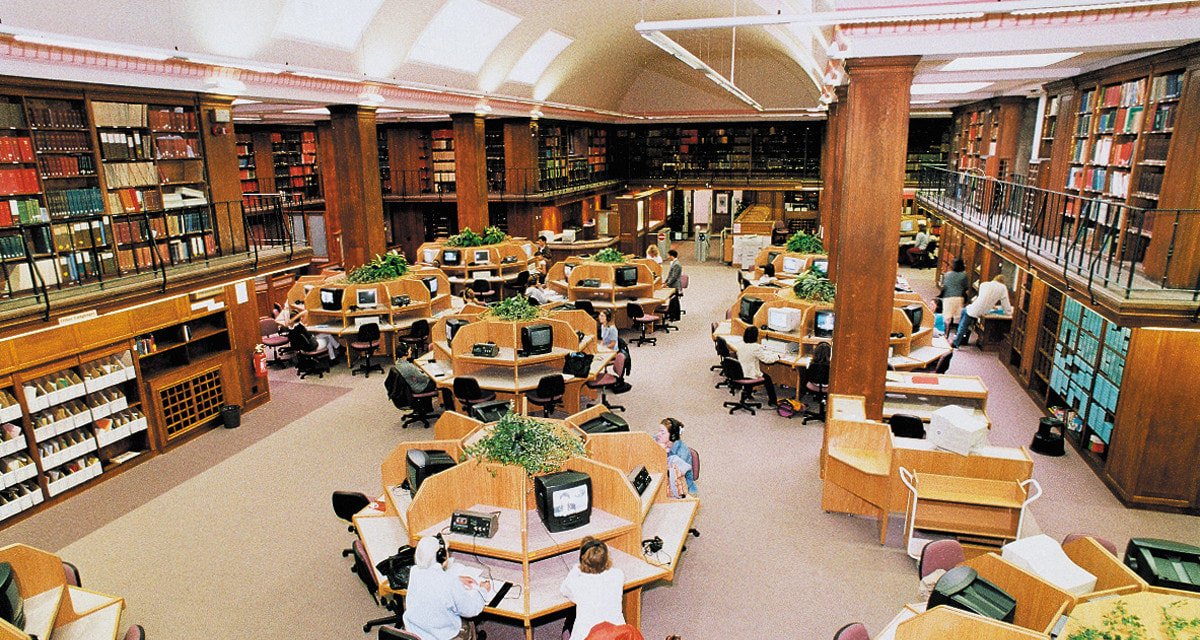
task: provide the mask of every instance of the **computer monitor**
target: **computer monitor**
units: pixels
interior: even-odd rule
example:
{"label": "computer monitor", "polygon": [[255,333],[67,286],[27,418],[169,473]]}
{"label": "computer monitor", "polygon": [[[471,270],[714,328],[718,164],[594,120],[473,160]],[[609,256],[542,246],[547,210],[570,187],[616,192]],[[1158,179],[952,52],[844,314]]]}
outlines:
{"label": "computer monitor", "polygon": [[739,312],[738,316],[741,321],[747,324],[753,324],[755,315],[763,303],[762,299],[751,296],[746,296],[741,299]]}
{"label": "computer monitor", "polygon": [[623,266],[615,268],[615,285],[623,287],[631,287],[636,285],[638,281],[638,271],[636,266]]}
{"label": "computer monitor", "polygon": [[1156,586],[1196,592],[1200,592],[1200,547],[1168,540],[1148,538],[1133,538],[1128,543],[1123,562],[1151,585]]}
{"label": "computer monitor", "polygon": [[410,491],[414,496],[423,482],[430,477],[454,466],[457,462],[445,450],[426,450],[410,449],[406,455],[407,478]]}
{"label": "computer monitor", "polygon": [[767,324],[770,330],[783,333],[789,333],[795,330],[800,323],[802,316],[802,312],[800,309],[788,307],[773,307],[768,310]]}
{"label": "computer monitor", "polygon": [[915,303],[902,307],[902,310],[910,321],[914,333],[920,330],[923,319],[924,309],[924,305],[919,303]]}
{"label": "computer monitor", "polygon": [[522,355],[526,356],[551,353],[553,346],[553,335],[552,326],[548,324],[537,324],[533,325],[528,325],[521,328]]}
{"label": "computer monitor", "polygon": [[818,272],[823,276],[828,276],[828,259],[821,259],[819,260],[814,260],[810,268]]}
{"label": "computer monitor", "polygon": [[571,265],[564,265],[564,279],[568,279],[573,271],[574,267]]}
{"label": "computer monitor", "polygon": [[776,258],[780,255],[781,252],[775,251],[769,251],[767,255],[767,259],[766,264],[772,264]]}
{"label": "computer monitor", "polygon": [[814,329],[813,336],[822,338],[832,338],[834,329],[835,317],[835,313],[831,310],[819,310],[815,312],[814,323]]}
{"label": "computer monitor", "polygon": [[900,231],[903,233],[911,233],[915,232],[915,221],[910,219],[908,220],[902,220],[900,224]]}
{"label": "computer monitor", "polygon": [[782,272],[790,274],[798,274],[803,270],[804,264],[804,260],[794,256],[785,256],[782,261]]}
{"label": "computer monitor", "polygon": [[490,263],[490,251],[486,249],[482,249],[478,250],[474,250],[473,262],[476,264],[486,264]]}
{"label": "computer monitor", "polygon": [[436,277],[431,276],[422,278],[422,282],[429,291],[432,296],[437,294],[438,290],[438,281]]}
{"label": "computer monitor", "polygon": [[470,324],[467,320],[456,318],[450,318],[445,322],[446,330],[447,345],[452,344],[453,339],[457,332],[464,326]]}
{"label": "computer monitor", "polygon": [[974,613],[981,616],[1005,622],[1013,622],[1016,606],[1016,600],[991,582],[980,577],[975,569],[962,565],[947,571],[937,582],[928,602],[927,609],[943,605]]}
{"label": "computer monitor", "polygon": [[23,629],[25,624],[24,601],[20,594],[14,570],[9,562],[0,562],[0,618],[8,622],[19,629]]}
{"label": "computer monitor", "polygon": [[375,308],[378,304],[377,296],[378,292],[375,288],[357,289],[357,306],[361,309],[366,309]]}
{"label": "computer monitor", "polygon": [[470,412],[471,416],[480,422],[489,423],[498,421],[505,415],[511,412],[512,404],[510,400],[493,400],[472,405]]}
{"label": "computer monitor", "polygon": [[[437,261],[438,257],[439,249],[433,248],[435,249],[425,249],[422,256],[425,263],[432,263]],[[443,258],[443,264],[445,261]]]}
{"label": "computer monitor", "polygon": [[462,260],[461,252],[458,250],[453,250],[447,249],[442,251],[442,259],[441,264],[447,266],[457,266],[461,264]]}
{"label": "computer monitor", "polygon": [[493,272],[489,270],[484,270],[482,271],[478,271],[472,272],[472,277],[478,279],[488,279],[493,276]]}
{"label": "computer monitor", "polygon": [[605,412],[579,425],[582,430],[589,434],[606,433],[625,432],[629,431],[628,423],[625,419],[611,412]]}
{"label": "computer monitor", "polygon": [[320,303],[323,310],[330,311],[340,311],[342,308],[344,290],[339,288],[322,288],[319,292]]}
{"label": "computer monitor", "polygon": [[535,477],[535,500],[540,518],[549,532],[555,533],[587,525],[590,521],[592,506],[592,485],[590,477],[586,474],[573,471],[565,471]]}

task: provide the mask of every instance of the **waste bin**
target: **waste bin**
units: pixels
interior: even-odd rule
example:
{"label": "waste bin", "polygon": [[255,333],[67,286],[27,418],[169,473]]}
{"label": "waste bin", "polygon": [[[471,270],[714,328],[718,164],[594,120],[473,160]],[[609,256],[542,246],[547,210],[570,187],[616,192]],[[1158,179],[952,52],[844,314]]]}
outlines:
{"label": "waste bin", "polygon": [[1053,456],[1065,456],[1064,443],[1064,424],[1060,419],[1053,417],[1044,417],[1040,419],[1038,432],[1036,433],[1030,446],[1031,450],[1042,455]]}
{"label": "waste bin", "polygon": [[230,429],[239,427],[241,418],[240,414],[241,410],[240,406],[234,405],[223,405],[220,410],[220,414],[224,427]]}

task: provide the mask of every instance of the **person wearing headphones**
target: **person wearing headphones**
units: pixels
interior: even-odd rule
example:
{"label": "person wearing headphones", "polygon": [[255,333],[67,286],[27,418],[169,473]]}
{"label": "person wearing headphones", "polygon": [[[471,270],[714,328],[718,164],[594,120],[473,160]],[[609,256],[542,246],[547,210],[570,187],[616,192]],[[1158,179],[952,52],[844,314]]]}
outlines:
{"label": "person wearing headphones", "polygon": [[560,588],[562,595],[575,603],[575,617],[573,626],[568,625],[571,640],[585,640],[594,627],[603,622],[608,622],[618,625],[625,625],[622,606],[625,577],[621,570],[612,566],[607,545],[602,541],[588,535],[582,540],[579,565],[571,568]]}
{"label": "person wearing headphones", "polygon": [[602,309],[597,312],[598,332],[599,341],[603,347],[613,350],[617,350],[618,346],[618,330],[612,323],[612,312],[606,309]]}
{"label": "person wearing headphones", "polygon": [[419,541],[414,554],[415,563],[410,572],[403,618],[405,629],[424,640],[484,640],[487,635],[477,631],[472,621],[462,619],[475,617],[482,612],[485,602],[485,592],[491,588],[487,580],[479,584],[473,579],[453,572],[448,548],[440,534],[435,536],[425,536]]}
{"label": "person wearing headphones", "polygon": [[[688,494],[694,494],[698,492],[693,473],[693,462],[690,448],[682,440],[683,423],[675,418],[667,417],[662,420],[660,428],[655,437],[656,441],[666,450],[668,459],[668,468],[682,474],[685,480]],[[670,484],[670,488],[674,493],[674,485]],[[674,495],[671,497],[683,497]]]}

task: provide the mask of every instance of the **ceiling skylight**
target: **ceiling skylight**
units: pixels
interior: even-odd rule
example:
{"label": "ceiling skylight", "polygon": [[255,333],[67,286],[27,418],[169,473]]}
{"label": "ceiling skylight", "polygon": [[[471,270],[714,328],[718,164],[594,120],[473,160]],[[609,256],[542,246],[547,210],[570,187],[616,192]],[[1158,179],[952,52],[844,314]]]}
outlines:
{"label": "ceiling skylight", "polygon": [[366,29],[381,7],[383,0],[339,0],[335,2],[327,0],[287,0],[277,22],[273,33],[274,37],[301,41],[330,47],[346,51],[356,50]]}
{"label": "ceiling skylight", "polygon": [[500,43],[520,21],[520,17],[477,0],[447,0],[444,6],[428,22],[408,54],[408,60],[449,68],[474,74],[478,73],[486,60]]}
{"label": "ceiling skylight", "polygon": [[979,91],[994,84],[990,82],[951,82],[949,83],[914,83],[911,87],[911,95],[917,95],[967,94]]}
{"label": "ceiling skylight", "polygon": [[951,61],[939,69],[942,71],[967,71],[1013,69],[1036,68],[1045,67],[1079,55],[1079,52],[1060,52],[1056,53],[1024,54],[989,56],[963,57]]}
{"label": "ceiling skylight", "polygon": [[509,79],[513,81],[531,85],[536,83],[553,60],[558,56],[573,42],[572,38],[551,30],[546,30],[525,52],[509,74]]}

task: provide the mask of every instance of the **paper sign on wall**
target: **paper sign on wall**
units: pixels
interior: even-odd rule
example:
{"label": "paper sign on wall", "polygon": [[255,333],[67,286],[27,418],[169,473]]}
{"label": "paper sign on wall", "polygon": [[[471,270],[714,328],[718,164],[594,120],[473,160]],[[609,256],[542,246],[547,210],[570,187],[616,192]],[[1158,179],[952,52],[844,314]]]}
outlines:
{"label": "paper sign on wall", "polygon": [[235,295],[237,304],[245,304],[248,300],[248,290],[246,281],[235,283]]}

